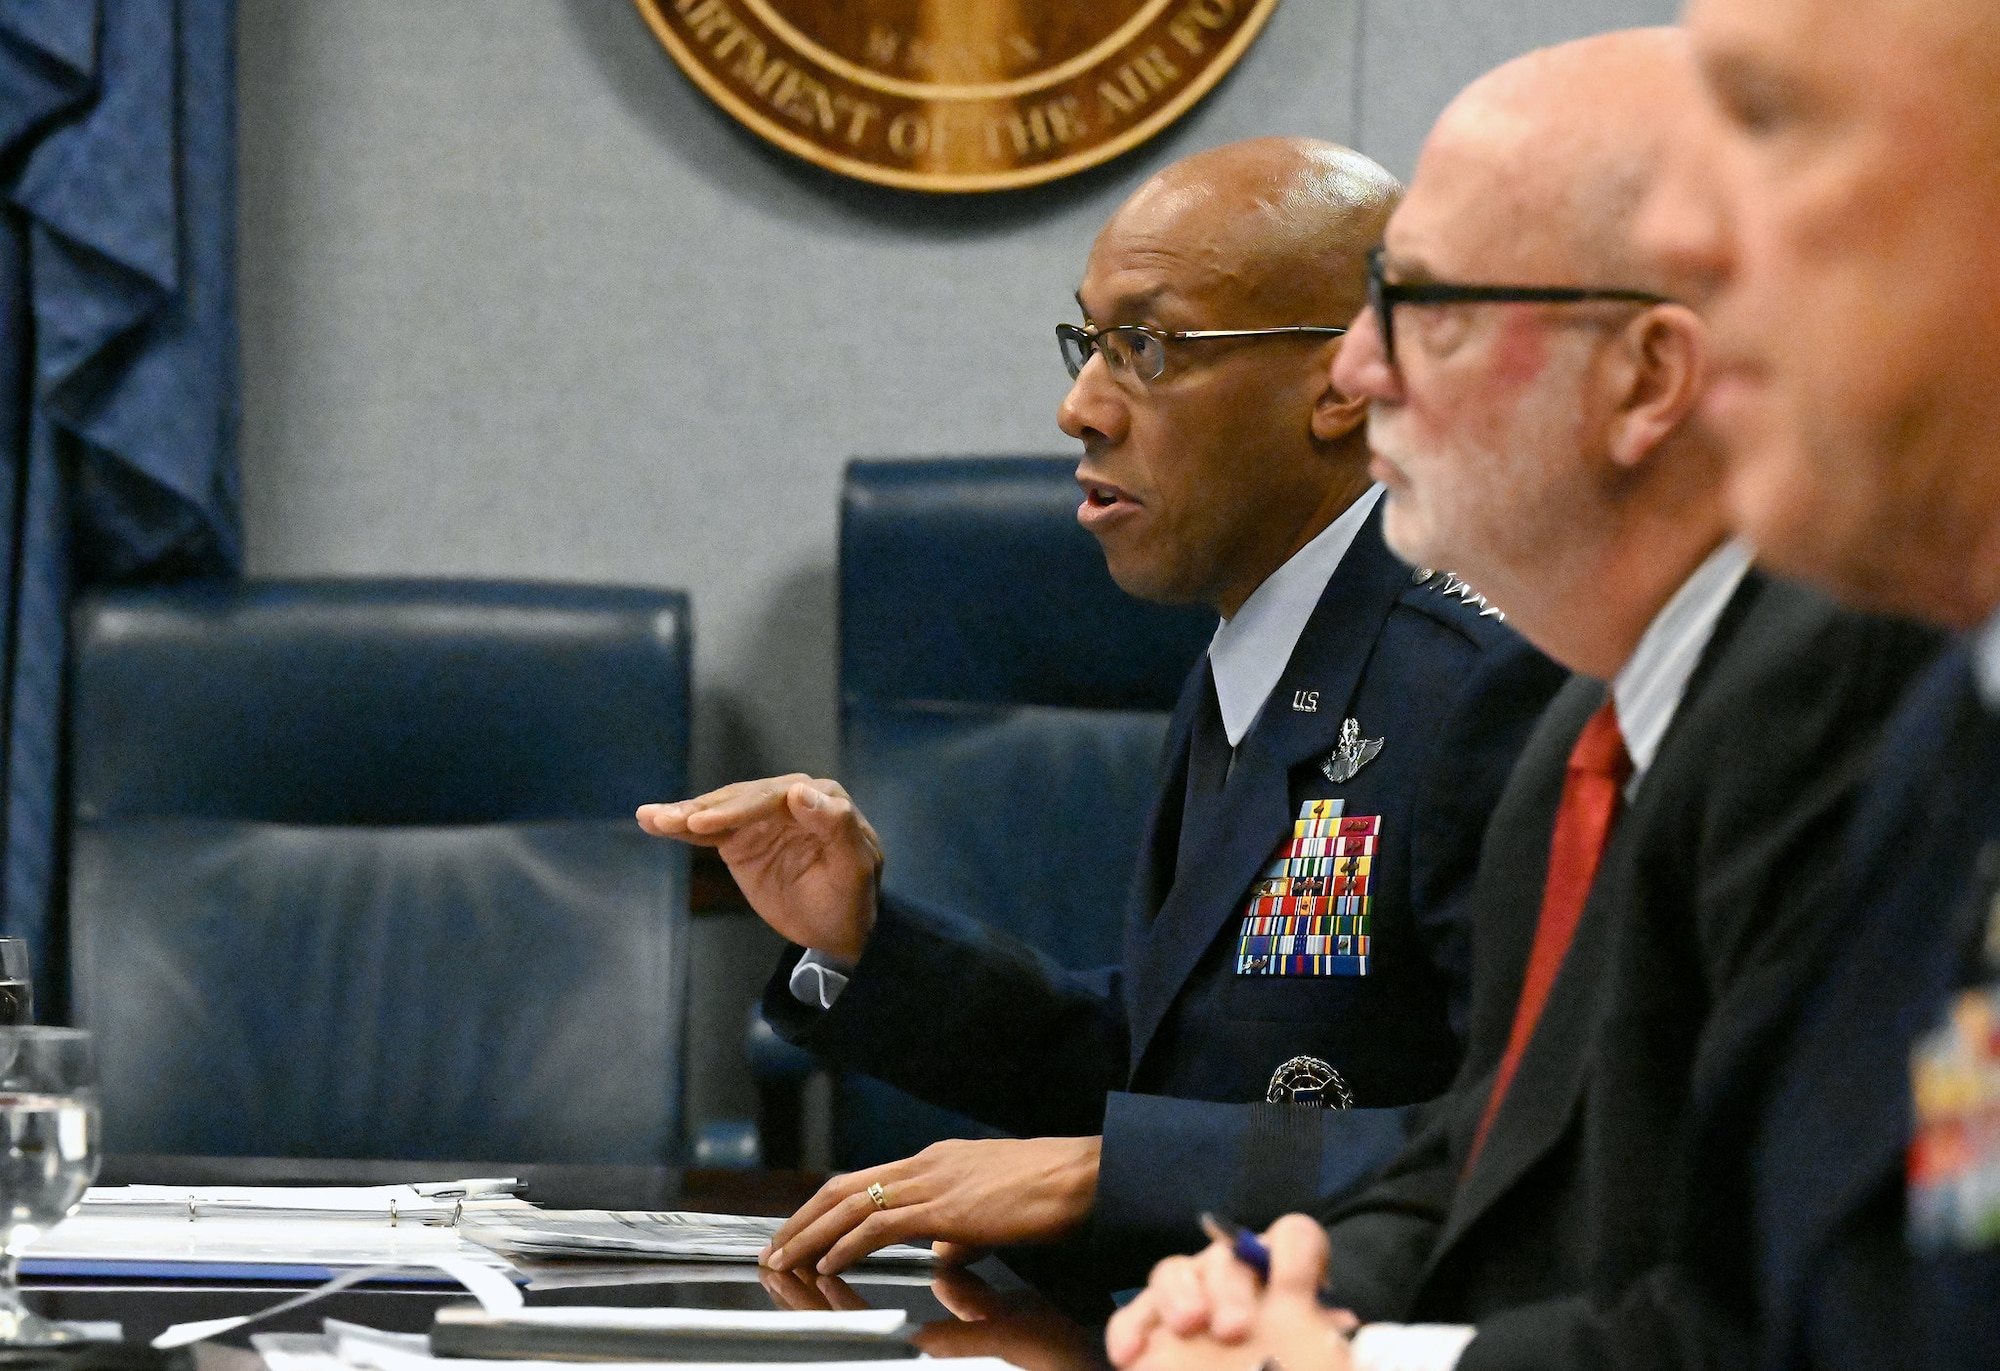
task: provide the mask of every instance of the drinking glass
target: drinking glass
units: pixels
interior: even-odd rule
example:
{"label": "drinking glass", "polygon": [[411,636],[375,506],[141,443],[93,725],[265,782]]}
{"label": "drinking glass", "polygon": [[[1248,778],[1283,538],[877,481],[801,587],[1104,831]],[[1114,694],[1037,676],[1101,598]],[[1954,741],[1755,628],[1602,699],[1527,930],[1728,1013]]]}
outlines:
{"label": "drinking glass", "polygon": [[100,1162],[100,1125],[91,1034],[80,1029],[0,1026],[0,1344],[46,1344],[73,1341],[77,1336],[24,1308],[16,1282],[18,1260],[23,1250],[79,1206]]}
{"label": "drinking glass", "polygon": [[0,937],[0,1026],[30,1025],[34,1023],[32,981],[28,945],[26,939],[15,937]]}

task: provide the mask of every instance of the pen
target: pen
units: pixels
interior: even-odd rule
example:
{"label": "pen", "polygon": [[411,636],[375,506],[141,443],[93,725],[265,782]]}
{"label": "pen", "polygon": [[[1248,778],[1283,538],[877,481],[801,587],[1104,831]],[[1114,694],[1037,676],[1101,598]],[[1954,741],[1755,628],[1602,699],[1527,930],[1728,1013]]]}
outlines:
{"label": "pen", "polygon": [[1251,1268],[1262,1282],[1269,1279],[1270,1253],[1256,1235],[1241,1226],[1205,1211],[1199,1217],[1200,1227],[1211,1240],[1229,1246],[1236,1259]]}
{"label": "pen", "polygon": [[[1269,1282],[1270,1252],[1264,1243],[1250,1230],[1210,1212],[1203,1212],[1197,1221],[1205,1234],[1213,1241],[1227,1245],[1236,1259],[1251,1269],[1261,1281]],[[1361,1325],[1343,1310],[1346,1323],[1340,1330],[1343,1337],[1352,1340]],[[1323,1302],[1326,1292],[1323,1284],[1319,1292]],[[1275,1361],[1267,1361],[1266,1367],[1275,1365]]]}

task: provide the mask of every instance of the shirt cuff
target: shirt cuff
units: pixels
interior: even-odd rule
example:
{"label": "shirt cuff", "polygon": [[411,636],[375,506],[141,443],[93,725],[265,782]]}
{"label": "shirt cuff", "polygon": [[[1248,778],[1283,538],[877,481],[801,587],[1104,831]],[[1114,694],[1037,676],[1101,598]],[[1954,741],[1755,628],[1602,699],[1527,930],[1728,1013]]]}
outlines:
{"label": "shirt cuff", "polygon": [[831,1009],[848,984],[853,965],[808,948],[794,966],[788,980],[788,987],[793,997],[801,1003],[823,1010]]}
{"label": "shirt cuff", "polygon": [[1452,1371],[1477,1331],[1471,1325],[1372,1323],[1361,1326],[1349,1346],[1355,1371]]}

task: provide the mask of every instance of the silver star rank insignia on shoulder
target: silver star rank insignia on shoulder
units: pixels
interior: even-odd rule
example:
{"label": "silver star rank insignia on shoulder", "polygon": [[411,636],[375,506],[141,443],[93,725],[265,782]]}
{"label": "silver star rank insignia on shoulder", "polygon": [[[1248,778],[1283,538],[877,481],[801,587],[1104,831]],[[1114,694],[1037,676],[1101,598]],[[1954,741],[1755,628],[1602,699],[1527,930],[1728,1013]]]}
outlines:
{"label": "silver star rank insignia on shoulder", "polygon": [[1342,784],[1350,780],[1366,765],[1379,755],[1385,742],[1383,738],[1367,739],[1362,737],[1358,721],[1350,716],[1343,721],[1335,748],[1322,764],[1322,772],[1333,784]]}
{"label": "silver star rank insignia on shoulder", "polygon": [[1488,604],[1487,600],[1454,572],[1418,566],[1412,573],[1412,583],[1418,587],[1428,587],[1437,593],[1473,605],[1479,612],[1480,617],[1493,617],[1505,622],[1505,613]]}

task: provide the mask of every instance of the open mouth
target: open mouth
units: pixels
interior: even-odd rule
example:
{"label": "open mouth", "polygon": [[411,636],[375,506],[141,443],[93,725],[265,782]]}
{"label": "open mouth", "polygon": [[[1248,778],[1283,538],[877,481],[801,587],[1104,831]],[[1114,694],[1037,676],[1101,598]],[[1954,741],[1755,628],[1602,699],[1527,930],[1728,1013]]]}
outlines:
{"label": "open mouth", "polygon": [[1089,477],[1079,471],[1077,481],[1083,492],[1083,500],[1077,511],[1078,521],[1087,527],[1094,528],[1138,511],[1139,503],[1120,487]]}

